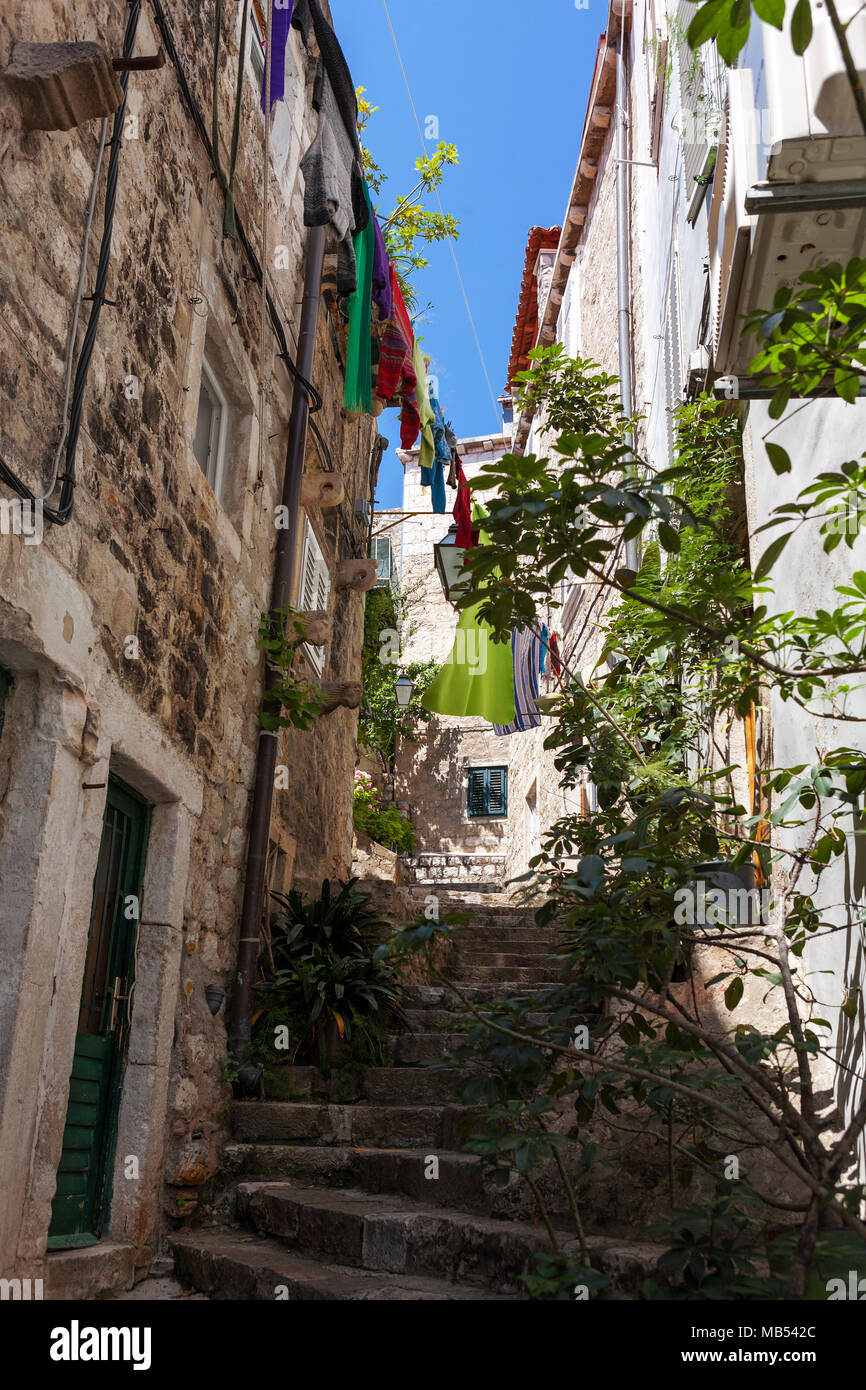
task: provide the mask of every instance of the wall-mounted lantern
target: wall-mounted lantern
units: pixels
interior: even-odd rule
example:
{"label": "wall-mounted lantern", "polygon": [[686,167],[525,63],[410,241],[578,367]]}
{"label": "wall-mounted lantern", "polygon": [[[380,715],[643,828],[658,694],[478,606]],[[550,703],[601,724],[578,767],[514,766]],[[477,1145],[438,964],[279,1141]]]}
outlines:
{"label": "wall-mounted lantern", "polygon": [[464,570],[464,561],[465,551],[456,544],[458,528],[454,522],[444,538],[434,546],[434,561],[447,601],[452,602],[469,587],[469,579]]}
{"label": "wall-mounted lantern", "polygon": [[395,694],[399,707],[404,709],[409,707],[415,688],[415,685],[411,678],[402,673],[395,682]]}

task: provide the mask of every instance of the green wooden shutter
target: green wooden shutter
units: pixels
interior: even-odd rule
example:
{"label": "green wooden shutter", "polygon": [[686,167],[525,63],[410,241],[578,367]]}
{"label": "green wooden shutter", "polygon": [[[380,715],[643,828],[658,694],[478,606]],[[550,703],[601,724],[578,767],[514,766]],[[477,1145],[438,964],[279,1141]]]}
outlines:
{"label": "green wooden shutter", "polygon": [[467,800],[468,814],[470,818],[489,816],[507,816],[507,768],[493,768],[471,769],[468,774],[468,793]]}
{"label": "green wooden shutter", "polygon": [[487,814],[491,816],[507,816],[507,768],[488,768],[488,807]]}

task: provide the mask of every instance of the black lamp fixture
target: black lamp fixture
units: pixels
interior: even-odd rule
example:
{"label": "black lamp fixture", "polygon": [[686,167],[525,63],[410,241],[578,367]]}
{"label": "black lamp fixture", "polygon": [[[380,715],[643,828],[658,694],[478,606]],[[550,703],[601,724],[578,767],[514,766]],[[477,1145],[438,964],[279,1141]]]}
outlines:
{"label": "black lamp fixture", "polygon": [[434,562],[441,581],[446,599],[451,602],[468,588],[469,579],[464,570],[464,549],[457,546],[458,527],[454,522],[444,538],[434,546]]}
{"label": "black lamp fixture", "polygon": [[410,677],[405,674],[401,674],[395,682],[395,693],[398,705],[402,708],[408,708],[415,688],[415,684]]}

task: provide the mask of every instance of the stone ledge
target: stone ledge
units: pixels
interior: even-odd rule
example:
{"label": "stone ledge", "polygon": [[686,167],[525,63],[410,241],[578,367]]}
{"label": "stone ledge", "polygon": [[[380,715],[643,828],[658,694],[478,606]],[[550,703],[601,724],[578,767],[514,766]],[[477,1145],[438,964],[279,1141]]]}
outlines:
{"label": "stone ledge", "polygon": [[46,1297],[50,1300],[92,1300],[132,1288],[135,1272],[135,1249],[132,1245],[118,1242],[105,1242],[80,1248],[49,1252],[46,1261]]}
{"label": "stone ledge", "polygon": [[13,45],[9,64],[3,76],[21,104],[23,122],[27,129],[68,130],[94,118],[109,116],[119,108],[123,99],[123,91],[108,55],[100,45],[91,42],[69,43],[40,43],[18,42]]}

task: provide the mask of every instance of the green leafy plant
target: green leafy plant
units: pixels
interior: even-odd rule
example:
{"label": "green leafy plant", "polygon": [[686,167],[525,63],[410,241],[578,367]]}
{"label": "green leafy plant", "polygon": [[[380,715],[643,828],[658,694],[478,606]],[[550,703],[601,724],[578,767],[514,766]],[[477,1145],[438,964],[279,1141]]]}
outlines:
{"label": "green leafy plant", "polygon": [[268,614],[263,614],[259,631],[259,645],[267,657],[268,677],[260,723],[264,729],[272,731],[283,728],[296,728],[308,731],[324,710],[325,702],[321,692],[306,680],[298,679],[292,674],[299,644],[306,638],[306,627],[301,615],[291,608],[280,608]]}
{"label": "green leafy plant", "polygon": [[[421,698],[439,670],[439,664],[432,660],[401,665],[394,648],[410,635],[402,615],[404,600],[398,588],[388,587],[373,590],[367,597],[362,655],[362,677],[363,699],[359,728],[359,740],[369,753],[378,758],[386,776],[394,771],[398,738],[413,740],[418,726],[429,722],[433,717],[422,705]],[[415,687],[408,707],[399,706],[395,690],[396,679],[402,674],[408,676]]]}
{"label": "green leafy plant", "polygon": [[382,803],[380,794],[368,774],[356,771],[354,788],[353,821],[356,831],[400,854],[411,852],[417,843],[417,837],[405,812],[401,807]]}
{"label": "green leafy plant", "polygon": [[381,941],[387,926],[371,908],[367,897],[354,891],[357,879],[339,885],[337,892],[326,879],[319,898],[293,891],[287,895],[272,894],[279,910],[271,919],[273,971],[258,993],[264,1005],[286,1018],[299,1020],[299,1042],[316,1045],[321,1071],[329,1073],[338,1040],[358,1039],[372,1057],[380,1053],[385,1019],[401,1015],[398,970]]}
{"label": "green leafy plant", "polygon": [[[430,264],[420,248],[459,237],[459,224],[454,216],[443,211],[438,196],[446,169],[459,163],[458,149],[453,143],[440,141],[431,155],[421,155],[415,162],[416,182],[408,194],[397,199],[390,216],[379,215],[389,255],[396,271],[406,305],[412,311],[415,307],[413,276]],[[365,176],[372,191],[378,197],[386,182],[386,177],[365,143],[362,150]],[[363,138],[372,116],[379,110],[366,99],[365,88],[357,88],[359,111],[359,128]],[[425,207],[422,198],[436,193],[438,211]]]}

